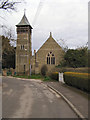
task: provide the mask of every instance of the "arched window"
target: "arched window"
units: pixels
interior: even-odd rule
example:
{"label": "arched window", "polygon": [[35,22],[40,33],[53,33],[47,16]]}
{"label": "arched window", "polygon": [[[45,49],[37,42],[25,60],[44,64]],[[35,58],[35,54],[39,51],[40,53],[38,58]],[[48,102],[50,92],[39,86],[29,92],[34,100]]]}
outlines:
{"label": "arched window", "polygon": [[47,64],[51,65],[49,64],[54,65],[55,65],[55,57],[53,53],[51,51],[49,54],[48,52],[47,59]]}
{"label": "arched window", "polygon": [[47,57],[47,64],[50,64],[50,57]]}
{"label": "arched window", "polygon": [[21,45],[21,50],[25,49],[24,48],[24,45]]}

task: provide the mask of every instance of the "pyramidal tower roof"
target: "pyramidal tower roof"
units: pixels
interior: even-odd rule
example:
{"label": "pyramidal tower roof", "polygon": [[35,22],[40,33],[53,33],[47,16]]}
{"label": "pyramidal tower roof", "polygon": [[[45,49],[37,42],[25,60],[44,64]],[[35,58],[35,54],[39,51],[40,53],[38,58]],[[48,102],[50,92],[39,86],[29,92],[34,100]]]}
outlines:
{"label": "pyramidal tower roof", "polygon": [[21,20],[16,26],[22,26],[27,25],[31,27],[32,28],[25,14],[25,11],[24,14]]}

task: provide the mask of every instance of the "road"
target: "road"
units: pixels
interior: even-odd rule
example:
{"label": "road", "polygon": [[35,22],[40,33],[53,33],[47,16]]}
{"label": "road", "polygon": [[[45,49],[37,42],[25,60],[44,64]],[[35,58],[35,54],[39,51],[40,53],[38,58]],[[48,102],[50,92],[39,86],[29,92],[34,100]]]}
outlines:
{"label": "road", "polygon": [[2,92],[3,90],[2,99],[2,117],[5,118],[77,118],[76,114],[75,114],[63,99],[59,96],[50,90],[49,89],[49,88],[40,81],[38,80],[35,81],[31,80],[24,80],[13,78],[3,77],[3,87]]}

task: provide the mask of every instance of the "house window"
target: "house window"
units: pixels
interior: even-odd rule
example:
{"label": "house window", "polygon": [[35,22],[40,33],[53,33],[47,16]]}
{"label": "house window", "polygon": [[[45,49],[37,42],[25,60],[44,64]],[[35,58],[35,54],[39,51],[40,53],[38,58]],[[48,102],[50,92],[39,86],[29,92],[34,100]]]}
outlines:
{"label": "house window", "polygon": [[47,59],[47,64],[55,65],[55,57],[53,53],[51,51],[49,54],[48,52]]}

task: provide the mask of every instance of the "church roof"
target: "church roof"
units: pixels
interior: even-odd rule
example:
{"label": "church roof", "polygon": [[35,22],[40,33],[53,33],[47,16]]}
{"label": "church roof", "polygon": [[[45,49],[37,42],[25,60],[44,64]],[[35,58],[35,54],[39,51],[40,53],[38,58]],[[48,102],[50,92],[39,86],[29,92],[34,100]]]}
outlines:
{"label": "church roof", "polygon": [[16,26],[20,26],[27,25],[31,27],[32,28],[25,14],[25,12],[21,20]]}
{"label": "church roof", "polygon": [[[50,36],[49,37],[45,42],[38,50],[37,52],[39,52],[42,48],[47,49],[49,48],[47,48],[48,44],[50,44],[49,49],[52,47],[54,49],[59,49],[57,48],[62,49],[62,48],[56,41],[52,36],[52,33],[50,31]],[[56,45],[54,46],[50,45],[52,44]]]}

